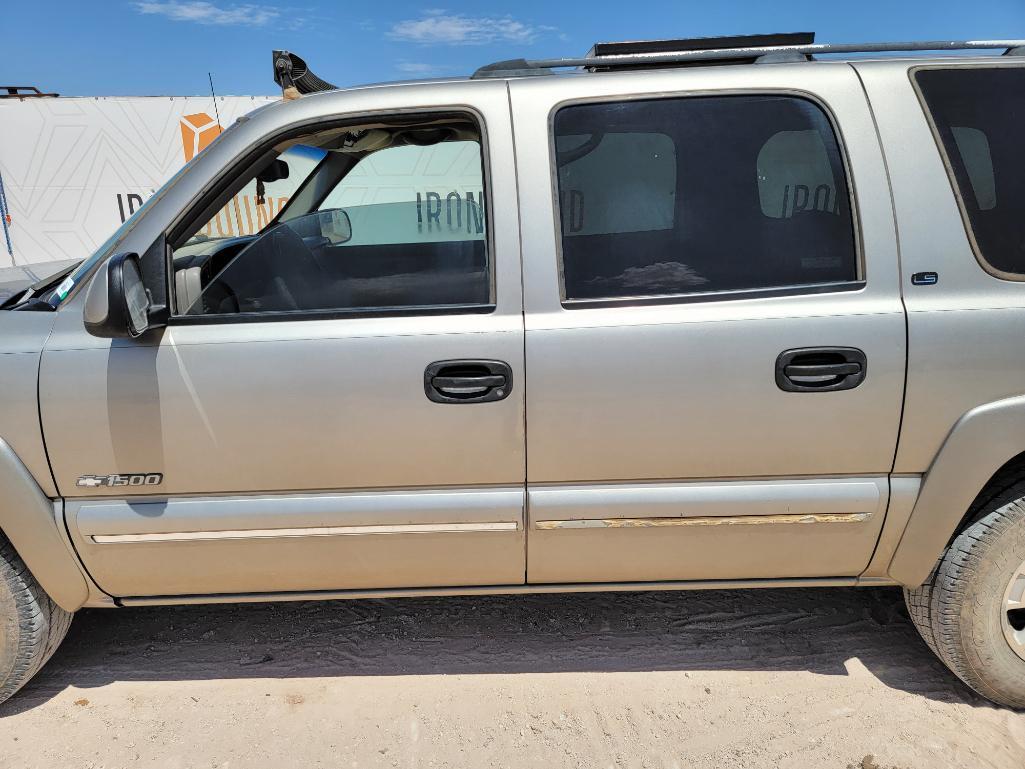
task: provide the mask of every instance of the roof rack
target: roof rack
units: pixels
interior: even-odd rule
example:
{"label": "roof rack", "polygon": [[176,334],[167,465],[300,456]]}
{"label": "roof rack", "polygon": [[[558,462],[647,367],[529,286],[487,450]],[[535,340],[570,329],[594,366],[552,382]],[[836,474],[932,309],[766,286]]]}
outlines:
{"label": "roof rack", "polygon": [[815,32],[798,32],[792,33],[757,34],[721,37],[706,37],[683,39],[603,42],[595,44],[585,56],[589,57],[602,56],[617,56],[639,54],[676,53],[683,51],[693,51],[714,49],[791,46],[813,44],[815,40]]}
{"label": "roof rack", "polygon": [[0,86],[0,98],[31,98],[56,97],[60,95],[56,93],[45,93],[35,86]]}
{"label": "roof rack", "polygon": [[758,35],[723,38],[702,38],[674,41],[642,41],[627,43],[603,43],[595,45],[589,54],[581,57],[528,60],[520,59],[497,62],[480,68],[472,75],[474,79],[550,74],[554,68],[583,68],[590,71],[644,68],[654,66],[699,64],[717,62],[740,62],[767,63],[807,60],[815,54],[827,54],[981,50],[1004,50],[1005,55],[1025,55],[1025,40],[925,41],[868,43],[817,44],[809,42],[765,44],[764,40],[813,35],[809,33],[791,33],[787,35]]}

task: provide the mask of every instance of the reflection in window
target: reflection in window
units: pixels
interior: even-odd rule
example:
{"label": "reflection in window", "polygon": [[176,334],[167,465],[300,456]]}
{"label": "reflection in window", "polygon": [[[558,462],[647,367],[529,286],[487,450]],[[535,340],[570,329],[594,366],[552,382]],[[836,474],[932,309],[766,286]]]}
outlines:
{"label": "reflection in window", "polygon": [[849,192],[840,151],[828,119],[810,100],[775,96],[728,96],[663,99],[569,106],[558,111],[554,122],[564,297],[568,300],[657,296],[851,282],[859,278]]}
{"label": "reflection in window", "polygon": [[984,132],[976,128],[951,126],[951,130],[958,152],[967,173],[979,210],[992,210],[996,205],[996,195],[994,171],[988,140]]}
{"label": "reflection in window", "polygon": [[772,136],[762,147],[757,158],[758,190],[762,213],[768,217],[789,219],[798,213],[810,210],[838,213],[839,205],[836,182],[826,148],[818,130],[784,131]]}
{"label": "reflection in window", "polygon": [[176,302],[178,314],[211,315],[396,309],[482,307],[492,304],[479,128],[467,120],[456,120],[450,125],[411,126],[408,121],[394,127],[342,128],[299,139],[223,197],[218,212],[173,252]]}

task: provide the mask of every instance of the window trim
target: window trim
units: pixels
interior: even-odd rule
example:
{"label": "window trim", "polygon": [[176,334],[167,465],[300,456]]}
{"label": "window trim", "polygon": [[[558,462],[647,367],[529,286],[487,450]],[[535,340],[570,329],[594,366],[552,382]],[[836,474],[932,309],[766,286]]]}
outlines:
{"label": "window trim", "polygon": [[[440,105],[435,107],[378,110],[332,118],[320,117],[293,123],[263,137],[223,168],[188,208],[182,210],[165,229],[166,254],[165,281],[169,307],[174,307],[166,325],[219,325],[223,324],[377,317],[411,317],[441,315],[474,315],[495,313],[497,306],[497,277],[492,203],[490,194],[491,158],[487,125],[482,112],[468,105]],[[370,122],[433,117],[468,118],[474,122],[480,132],[482,186],[485,206],[487,266],[490,302],[483,304],[449,305],[427,305],[394,307],[310,310],[192,315],[177,314],[177,297],[174,291],[173,244],[208,213],[212,216],[218,209],[212,208],[219,197],[243,174],[253,172],[271,153],[274,145],[318,131],[360,125]]]}
{"label": "window trim", "polygon": [[[812,92],[789,88],[741,88],[672,92],[616,94],[594,97],[584,97],[563,100],[553,105],[547,117],[549,164],[560,305],[565,310],[675,304],[791,296],[862,290],[867,286],[867,271],[864,255],[862,227],[857,204],[856,184],[844,136],[834,113],[825,101]],[[810,102],[821,111],[829,123],[840,155],[848,193],[855,253],[856,279],[852,281],[774,286],[770,287],[642,296],[605,297],[590,299],[567,299],[563,257],[562,216],[560,205],[555,143],[555,117],[560,110],[569,107],[645,101],[679,100],[693,98],[725,97],[786,96]]]}
{"label": "window trim", "polygon": [[674,294],[630,296],[606,298],[563,300],[562,305],[565,309],[610,308],[629,304],[629,306],[644,306],[729,301],[744,299],[762,299],[788,296],[809,295],[844,292],[853,292],[863,290],[867,284],[863,278],[853,281],[795,284],[766,288],[742,289],[727,289],[711,292],[694,292]]}
{"label": "window trim", "polygon": [[199,325],[233,323],[256,323],[282,321],[315,320],[330,320],[352,318],[415,317],[445,315],[472,315],[489,314],[495,311],[495,304],[466,304],[464,305],[429,305],[347,309],[306,310],[292,311],[270,311],[262,313],[237,313],[173,316],[168,325]]}
{"label": "window trim", "polygon": [[953,165],[945,146],[937,123],[928,105],[923,91],[918,83],[917,74],[922,71],[948,71],[966,69],[1025,69],[1025,65],[1015,62],[975,62],[958,64],[922,65],[908,68],[908,76],[932,136],[956,202],[968,242],[975,258],[981,268],[988,274],[998,279],[1013,282],[1025,282],[1025,273],[1017,273],[1004,271],[994,266],[985,258],[978,243],[963,195],[959,187]]}

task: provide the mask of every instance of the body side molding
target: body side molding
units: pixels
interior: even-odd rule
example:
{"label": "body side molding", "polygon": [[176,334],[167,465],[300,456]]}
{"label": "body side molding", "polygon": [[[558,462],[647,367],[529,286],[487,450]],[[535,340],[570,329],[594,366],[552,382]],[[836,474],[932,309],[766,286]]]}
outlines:
{"label": "body side molding", "polygon": [[436,531],[465,529],[469,526],[495,530],[494,524],[502,524],[501,530],[518,530],[523,515],[524,491],[516,486],[456,489],[417,489],[289,494],[260,494],[233,496],[147,497],[80,497],[67,499],[68,517],[77,532],[95,542],[170,541],[189,539],[228,539],[327,534],[411,533],[430,526]]}
{"label": "body side molding", "polygon": [[525,492],[522,486],[476,486],[215,496],[139,496],[120,498],[102,495],[67,498],[65,505],[67,526],[76,550],[98,586],[112,596],[312,592],[326,590],[511,584],[523,581],[525,540],[524,514]]}
{"label": "body side molding", "polygon": [[730,481],[593,484],[556,486],[534,486],[528,489],[530,520],[537,529],[560,528],[554,524],[583,520],[668,519],[846,515],[857,513],[871,514],[878,511],[885,487],[885,478],[856,478],[782,479],[758,479]]}
{"label": "body side molding", "polygon": [[519,525],[516,521],[504,522],[415,523],[400,525],[370,525],[228,530],[109,535],[93,535],[92,540],[99,544],[146,542],[172,542],[214,540],[258,539],[277,539],[291,537],[334,536],[347,536],[377,534],[438,534],[468,532],[477,533],[491,531],[516,531]]}
{"label": "body side molding", "polygon": [[946,438],[923,479],[921,492],[889,566],[888,574],[896,582],[911,587],[921,585],[975,498],[996,471],[1025,448],[1025,396],[1017,396],[984,404],[970,410],[958,420]]}
{"label": "body side molding", "polygon": [[824,523],[860,523],[868,520],[872,514],[867,512],[860,513],[837,513],[819,514],[714,516],[586,519],[536,521],[534,525],[539,530],[571,529],[634,528],[648,528],[682,526],[726,526],[809,524]]}
{"label": "body side molding", "polygon": [[73,611],[81,607],[88,598],[88,586],[74,554],[69,549],[59,529],[52,501],[44,495],[35,479],[5,440],[0,437],[0,524],[0,528],[10,541],[35,578],[51,598],[63,609]]}

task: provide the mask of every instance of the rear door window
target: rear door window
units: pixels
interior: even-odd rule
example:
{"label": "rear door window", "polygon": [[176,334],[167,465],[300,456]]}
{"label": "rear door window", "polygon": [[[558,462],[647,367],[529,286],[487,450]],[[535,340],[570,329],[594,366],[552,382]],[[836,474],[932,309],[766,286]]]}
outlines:
{"label": "rear door window", "polygon": [[810,100],[787,96],[692,97],[566,106],[555,114],[554,128],[564,300],[623,299],[758,290],[820,290],[820,286],[856,284],[860,277],[849,189],[839,145],[826,114]]}
{"label": "rear door window", "polygon": [[914,75],[945,159],[973,247],[982,266],[997,276],[1018,279],[1025,277],[1025,142],[1022,137],[1025,123],[1025,67],[965,67],[948,69],[920,69]]}

